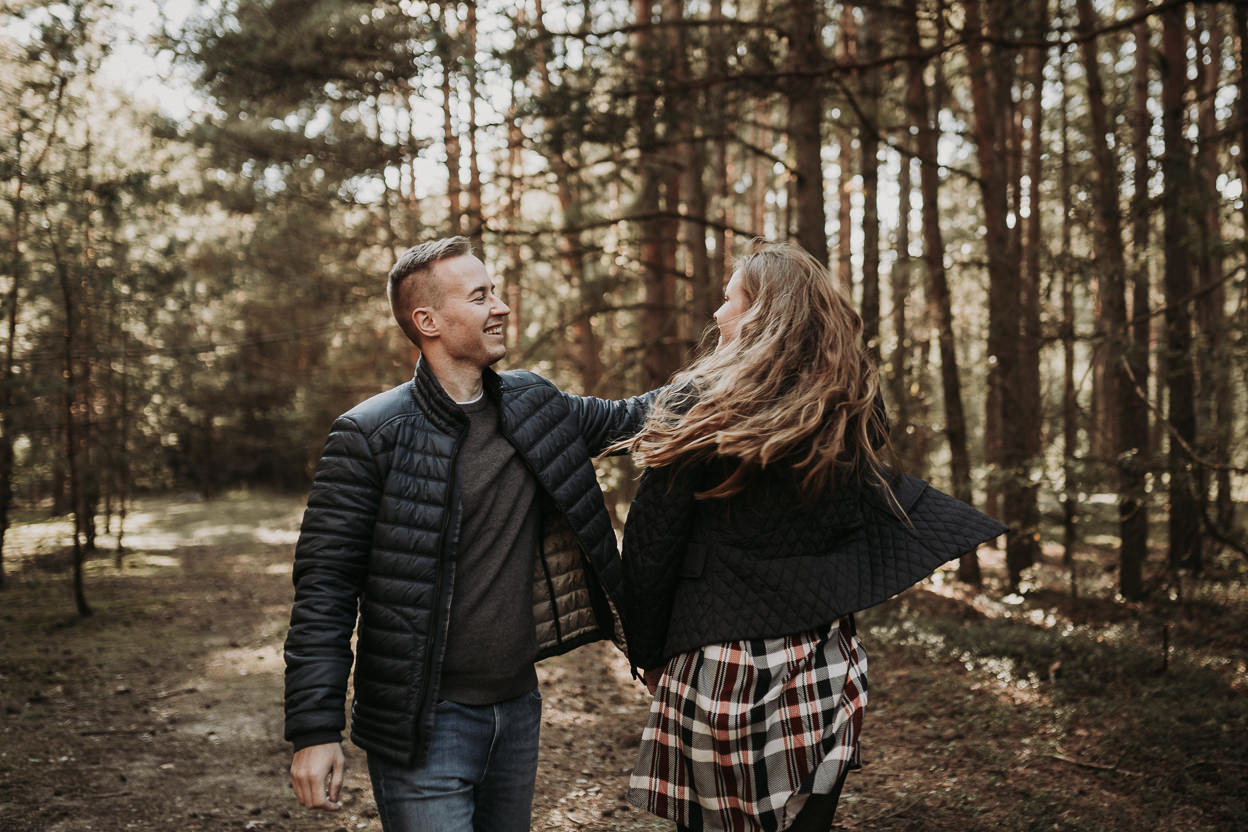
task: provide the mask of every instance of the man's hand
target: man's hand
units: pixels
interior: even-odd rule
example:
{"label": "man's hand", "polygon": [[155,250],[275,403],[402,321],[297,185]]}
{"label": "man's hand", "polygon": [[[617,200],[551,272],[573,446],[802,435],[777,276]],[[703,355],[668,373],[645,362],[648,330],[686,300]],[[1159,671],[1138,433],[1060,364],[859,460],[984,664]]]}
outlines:
{"label": "man's hand", "polygon": [[291,766],[292,785],[299,802],[307,808],[328,811],[337,811],[340,807],[339,801],[345,770],[345,756],[339,742],[308,746],[294,753]]}

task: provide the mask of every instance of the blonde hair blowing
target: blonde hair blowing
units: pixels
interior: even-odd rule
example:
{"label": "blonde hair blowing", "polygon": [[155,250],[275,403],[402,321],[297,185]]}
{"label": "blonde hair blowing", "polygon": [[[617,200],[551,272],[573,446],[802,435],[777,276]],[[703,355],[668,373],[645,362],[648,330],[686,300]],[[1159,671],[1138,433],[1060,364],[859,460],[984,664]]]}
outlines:
{"label": "blonde hair blowing", "polygon": [[755,239],[735,266],[748,306],[739,320],[736,337],[677,374],[638,435],[627,444],[639,465],[654,467],[720,458],[739,463],[723,483],[697,495],[701,498],[727,497],[739,492],[751,472],[778,462],[792,467],[801,477],[802,489],[813,497],[832,484],[837,471],[852,471],[862,482],[871,473],[887,488],[878,451],[884,449],[895,463],[883,414],[873,406],[881,384],[861,340],[863,321],[825,267],[806,251],[790,243],[770,243]]}

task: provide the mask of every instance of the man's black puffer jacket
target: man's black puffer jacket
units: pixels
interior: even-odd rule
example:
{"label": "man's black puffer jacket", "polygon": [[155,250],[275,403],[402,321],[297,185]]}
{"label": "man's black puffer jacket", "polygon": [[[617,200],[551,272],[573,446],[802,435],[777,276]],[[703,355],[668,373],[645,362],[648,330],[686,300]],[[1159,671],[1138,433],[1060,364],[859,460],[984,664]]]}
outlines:
{"label": "man's black puffer jacket", "polygon": [[[286,737],[298,748],[341,739],[348,676],[352,662],[351,637],[359,617],[351,739],[359,746],[396,762],[409,763],[423,757],[436,701],[452,593],[459,526],[456,455],[468,422],[422,360],[412,381],[365,401],[335,421],[315,476],[296,549],[294,568],[295,599],[286,644]],[[622,640],[617,610],[622,578],[615,537],[591,461],[606,446],[639,430],[653,398],[649,395],[618,402],[564,394],[542,377],[524,371],[497,373],[485,370],[485,390],[498,403],[501,429],[538,481],[543,508],[542,539],[534,575],[534,607],[540,658],[560,654],[582,644],[607,638]]]}

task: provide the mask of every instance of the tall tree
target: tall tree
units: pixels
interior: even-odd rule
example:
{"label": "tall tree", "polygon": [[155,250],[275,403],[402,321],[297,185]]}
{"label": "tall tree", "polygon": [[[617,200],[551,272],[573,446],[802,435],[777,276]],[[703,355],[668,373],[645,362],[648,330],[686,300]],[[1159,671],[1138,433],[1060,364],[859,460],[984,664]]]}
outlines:
{"label": "tall tree", "polygon": [[[935,320],[938,340],[945,432],[950,454],[952,492],[959,499],[972,504],[973,496],[967,430],[957,344],[953,324],[952,300],[945,263],[946,254],[941,225],[938,115],[942,105],[942,75],[939,54],[943,45],[943,31],[938,30],[936,45],[937,56],[931,60],[932,82],[924,81],[926,62],[916,57],[909,65],[910,80],[906,102],[910,122],[917,126],[916,146],[920,163],[920,188],[922,207],[922,230],[929,313]],[[917,56],[923,54],[919,24],[920,12],[917,0],[906,0],[906,31],[910,53]],[[982,576],[976,553],[970,553],[959,559],[958,574],[960,580],[977,586]]]}
{"label": "tall tree", "polygon": [[1134,26],[1135,62],[1133,70],[1133,192],[1131,205],[1132,231],[1132,299],[1130,340],[1125,356],[1129,394],[1125,397],[1126,413],[1123,425],[1122,493],[1120,497],[1121,521],[1121,565],[1120,588],[1125,598],[1136,599],[1143,594],[1143,565],[1147,555],[1149,528],[1146,485],[1149,452],[1149,411],[1147,407],[1150,341],[1150,265],[1149,246],[1151,207],[1149,192],[1150,158],[1148,144],[1152,131],[1152,122],[1148,108],[1150,64],[1152,52],[1149,23],[1144,15],[1147,0],[1136,0],[1135,9],[1141,20]]}
{"label": "tall tree", "polygon": [[825,63],[820,33],[823,29],[821,6],[816,0],[795,0],[789,4],[788,36],[790,41],[790,71],[792,79],[787,86],[788,130],[794,149],[794,171],[796,211],[796,238],[798,243],[822,263],[828,264],[823,168],[822,164],[824,96],[820,78]]}
{"label": "tall tree", "polygon": [[[1094,237],[1095,265],[1099,280],[1097,336],[1105,353],[1102,400],[1107,406],[1104,423],[1108,437],[1108,449],[1118,471],[1120,527],[1131,521],[1134,511],[1124,498],[1135,486],[1132,474],[1121,466],[1129,450],[1124,444],[1133,396],[1125,358],[1130,342],[1127,328],[1125,283],[1126,265],[1120,218],[1118,160],[1109,142],[1113,134],[1108,115],[1097,41],[1093,34],[1100,24],[1089,0],[1077,0],[1091,130],[1089,138],[1095,163],[1091,167],[1095,210]],[[1141,591],[1139,568],[1146,552],[1127,548],[1124,544],[1121,551],[1120,586],[1125,596],[1137,599]]]}
{"label": "tall tree", "polygon": [[1062,361],[1062,473],[1063,485],[1061,494],[1064,561],[1069,570],[1072,599],[1078,594],[1074,556],[1077,534],[1078,490],[1076,482],[1076,458],[1079,450],[1078,433],[1079,412],[1075,381],[1075,328],[1073,226],[1074,177],[1071,146],[1070,103],[1067,80],[1067,55],[1064,50],[1059,56],[1059,76],[1061,91],[1060,174],[1061,207],[1060,290]]}
{"label": "tall tree", "polygon": [[[852,209],[852,192],[855,166],[853,160],[854,129],[851,121],[843,111],[838,131],[838,162],[839,172],[837,186],[837,277],[845,291],[851,291],[853,286]],[[839,59],[847,64],[857,60],[857,25],[852,4],[844,3],[839,20]]]}
{"label": "tall tree", "polygon": [[1164,184],[1162,203],[1164,221],[1165,357],[1163,364],[1168,392],[1170,436],[1168,466],[1169,477],[1169,566],[1199,569],[1201,549],[1200,538],[1201,496],[1198,492],[1192,456],[1197,437],[1190,301],[1192,287],[1188,215],[1192,207],[1189,196],[1191,184],[1190,151],[1184,132],[1186,127],[1184,97],[1187,83],[1187,31],[1185,6],[1177,4],[1162,9],[1162,116],[1165,153],[1161,161]]}
{"label": "tall tree", "polygon": [[[1198,268],[1200,292],[1195,306],[1200,337],[1198,354],[1201,410],[1197,422],[1208,427],[1201,431],[1204,456],[1229,460],[1234,417],[1229,367],[1230,340],[1227,336],[1225,282],[1223,260],[1224,241],[1218,180],[1222,174],[1219,163],[1222,132],[1218,123],[1216,100],[1220,86],[1223,35],[1217,7],[1198,8],[1193,36],[1197,57],[1196,100],[1199,141],[1195,161],[1197,175],[1194,184],[1201,208],[1194,216],[1199,230]],[[1211,473],[1215,487],[1214,510],[1209,519],[1220,529],[1218,537],[1226,537],[1234,516],[1229,468],[1223,467],[1207,473],[1202,465],[1201,481]],[[1201,494],[1208,494],[1208,489],[1201,485]]]}
{"label": "tall tree", "polygon": [[443,126],[443,143],[446,161],[448,216],[447,224],[448,234],[454,235],[464,233],[463,187],[461,170],[462,160],[462,147],[455,117],[458,101],[456,90],[460,62],[458,2],[444,2],[434,6],[439,16],[441,25],[437,39],[440,59]]}
{"label": "tall tree", "polygon": [[1002,46],[1012,5],[1006,0],[985,0],[986,18],[980,13],[980,0],[968,0],[964,5],[968,43],[967,52],[973,103],[973,127],[982,199],[989,278],[989,322],[988,345],[991,384],[999,391],[999,409],[989,404],[1000,424],[1010,423],[1011,430],[1002,430],[999,464],[1004,520],[1011,527],[1007,537],[1007,574],[1012,591],[1019,587],[1023,570],[1036,562],[1037,543],[1027,516],[1025,491],[1029,479],[1026,436],[1035,413],[1027,413],[1020,394],[1018,373],[1019,355],[1017,334],[1021,324],[1016,262],[1012,262],[1008,215],[1007,126],[1012,109],[1011,90],[1014,73],[1014,57]]}
{"label": "tall tree", "polygon": [[[1043,93],[1047,50],[1032,48],[1024,55],[1024,70],[1028,93],[1027,119],[1030,123],[1025,163],[1022,157],[1017,162],[1027,181],[1027,217],[1022,234],[1014,233],[1019,246],[1026,250],[1026,259],[1020,270],[1019,291],[1020,325],[1018,344],[1019,356],[1019,405],[1025,417],[1014,426],[1022,433],[1022,450],[1028,469],[1041,466],[1043,450],[1042,427],[1044,411],[1041,390],[1041,327],[1040,304],[1042,257],[1046,244],[1041,221],[1044,144]],[[1028,476],[1021,486],[1020,509],[1023,525],[1039,549],[1040,527],[1038,500],[1039,483],[1035,478]],[[1034,14],[1027,27],[1033,41],[1043,41],[1049,36],[1049,0],[1036,0]],[[1017,151],[1021,157],[1023,141],[1023,108],[1019,107]],[[1021,223],[1021,182],[1015,189],[1015,214]]]}
{"label": "tall tree", "polygon": [[880,68],[873,65],[881,54],[881,16],[878,4],[868,3],[863,6],[863,25],[860,31],[861,38],[860,59],[867,67],[861,72],[861,126],[859,132],[863,202],[863,264],[861,278],[861,311],[864,323],[863,337],[869,352],[879,359],[880,299],[879,141],[882,83]]}
{"label": "tall tree", "polygon": [[661,94],[660,79],[664,77],[659,63],[671,57],[653,29],[653,4],[648,0],[633,0],[634,24],[632,43],[635,77],[640,85],[636,101],[636,122],[639,134],[638,149],[639,181],[633,211],[639,230],[638,260],[643,279],[642,340],[648,346],[643,358],[644,383],[652,387],[664,383],[680,363],[675,294],[675,240],[665,216],[664,189],[669,182],[670,147],[665,144],[666,103]]}

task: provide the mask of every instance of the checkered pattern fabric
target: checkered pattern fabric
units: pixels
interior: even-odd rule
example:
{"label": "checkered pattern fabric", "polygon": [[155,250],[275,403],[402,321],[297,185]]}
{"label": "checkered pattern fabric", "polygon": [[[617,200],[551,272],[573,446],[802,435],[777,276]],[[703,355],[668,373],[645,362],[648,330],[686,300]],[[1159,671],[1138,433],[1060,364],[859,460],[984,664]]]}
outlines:
{"label": "checkered pattern fabric", "polygon": [[826,630],[778,638],[754,639],[712,645],[671,658],[658,685],[643,734],[639,759],[629,782],[630,802],[691,829],[758,832],[784,829],[792,823],[810,793],[829,793],[844,771],[857,765],[858,741],[867,699],[867,656],[848,618]]}

